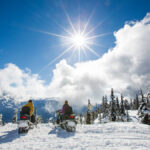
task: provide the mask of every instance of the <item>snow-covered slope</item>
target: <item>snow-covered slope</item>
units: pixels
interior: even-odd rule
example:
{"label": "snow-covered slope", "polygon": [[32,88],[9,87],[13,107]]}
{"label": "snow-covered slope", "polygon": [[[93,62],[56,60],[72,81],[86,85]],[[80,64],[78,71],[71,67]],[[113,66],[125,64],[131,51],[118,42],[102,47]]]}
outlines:
{"label": "snow-covered slope", "polygon": [[139,122],[121,122],[123,123],[115,122],[103,124],[83,125],[78,125],[76,133],[68,133],[61,129],[56,128],[51,124],[40,124],[35,128],[31,130],[26,134],[18,135],[17,130],[17,125],[9,123],[2,127],[0,127],[0,150],[38,150],[63,149],[67,150],[76,149],[83,149],[96,150],[94,149],[103,150],[149,150],[150,146],[150,126],[138,123]]}

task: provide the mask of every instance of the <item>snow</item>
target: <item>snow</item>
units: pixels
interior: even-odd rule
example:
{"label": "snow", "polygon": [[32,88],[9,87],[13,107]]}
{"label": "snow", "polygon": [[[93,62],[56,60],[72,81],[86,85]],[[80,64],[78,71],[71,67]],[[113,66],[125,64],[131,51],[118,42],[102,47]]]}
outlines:
{"label": "snow", "polygon": [[[69,133],[59,128],[55,128],[52,124],[38,124],[37,128],[32,129],[26,134],[18,134],[17,127],[19,127],[15,124],[9,123],[4,126],[0,127],[0,150],[39,150],[62,149],[69,150],[73,149],[82,150],[86,149],[89,150],[94,150],[98,149],[103,150],[131,150],[129,149],[136,150],[149,150],[150,144],[150,126],[141,124],[136,120],[133,122],[113,122],[98,124],[98,123],[91,125],[77,125],[76,133]],[[131,117],[136,118],[136,114],[133,111]]]}
{"label": "snow", "polygon": [[130,109],[128,113],[130,114],[130,119],[134,122],[139,122],[138,115],[137,116],[138,112],[139,111],[135,110],[130,111]]}

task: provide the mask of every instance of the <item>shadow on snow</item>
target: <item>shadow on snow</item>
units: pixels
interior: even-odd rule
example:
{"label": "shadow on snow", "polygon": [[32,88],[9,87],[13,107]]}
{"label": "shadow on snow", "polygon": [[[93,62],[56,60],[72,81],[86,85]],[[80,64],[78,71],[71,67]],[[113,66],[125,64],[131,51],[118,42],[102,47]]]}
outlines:
{"label": "shadow on snow", "polygon": [[24,134],[20,134],[22,135],[18,134],[18,129],[15,129],[15,130],[4,132],[7,134],[0,136],[0,144],[11,142],[14,140],[17,140],[15,139],[22,137],[20,136],[24,136]]}
{"label": "shadow on snow", "polygon": [[48,134],[55,134],[58,136],[56,137],[63,138],[68,138],[73,136],[76,134],[73,132],[68,132],[60,128],[55,128],[51,130]]}

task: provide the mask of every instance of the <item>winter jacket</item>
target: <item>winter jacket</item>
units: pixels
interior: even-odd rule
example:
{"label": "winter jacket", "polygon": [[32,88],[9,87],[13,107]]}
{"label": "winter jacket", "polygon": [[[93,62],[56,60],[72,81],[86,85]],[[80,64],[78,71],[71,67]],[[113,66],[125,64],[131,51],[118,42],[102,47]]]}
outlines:
{"label": "winter jacket", "polygon": [[64,104],[62,108],[62,114],[64,114],[68,115],[74,113],[72,111],[72,107],[67,104]]}
{"label": "winter jacket", "polygon": [[28,102],[27,104],[22,107],[22,108],[25,107],[29,107],[30,109],[30,115],[31,117],[34,111],[34,106],[32,102]]}
{"label": "winter jacket", "polygon": [[66,113],[65,112],[65,103],[62,108],[62,114]]}

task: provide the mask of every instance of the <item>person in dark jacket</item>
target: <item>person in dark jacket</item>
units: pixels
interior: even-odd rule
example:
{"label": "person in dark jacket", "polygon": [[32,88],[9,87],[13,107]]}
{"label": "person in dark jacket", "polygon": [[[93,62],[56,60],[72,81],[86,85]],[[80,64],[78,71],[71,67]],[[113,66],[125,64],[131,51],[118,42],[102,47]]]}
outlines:
{"label": "person in dark jacket", "polygon": [[68,100],[66,100],[65,103],[62,108],[62,114],[65,115],[71,115],[73,113],[72,108],[70,105],[69,107]]}

